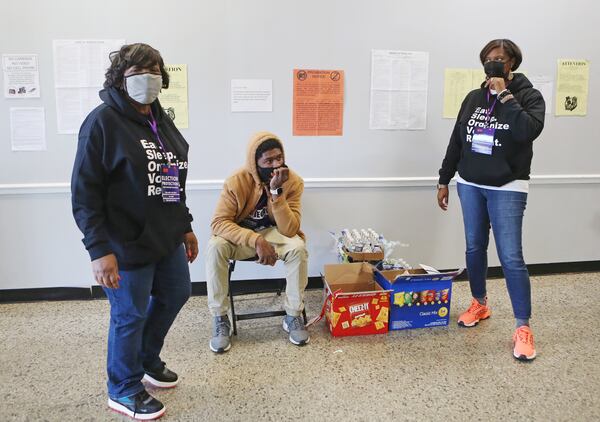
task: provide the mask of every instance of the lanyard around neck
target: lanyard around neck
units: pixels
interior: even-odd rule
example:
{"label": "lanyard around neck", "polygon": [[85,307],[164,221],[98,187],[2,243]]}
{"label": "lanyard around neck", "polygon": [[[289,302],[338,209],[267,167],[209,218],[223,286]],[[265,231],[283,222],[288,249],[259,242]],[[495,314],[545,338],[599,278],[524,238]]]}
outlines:
{"label": "lanyard around neck", "polygon": [[151,112],[150,114],[150,120],[147,120],[148,123],[159,144],[159,146],[161,150],[165,156],[169,165],[171,165],[171,162],[166,149],[160,138],[158,131],[158,127],[157,122],[153,116]]}
{"label": "lanyard around neck", "polygon": [[487,95],[487,99],[488,109],[485,115],[485,123],[488,124],[494,109],[497,102],[497,96],[495,96],[494,100],[490,108],[489,106],[490,96],[490,92],[488,88]]}

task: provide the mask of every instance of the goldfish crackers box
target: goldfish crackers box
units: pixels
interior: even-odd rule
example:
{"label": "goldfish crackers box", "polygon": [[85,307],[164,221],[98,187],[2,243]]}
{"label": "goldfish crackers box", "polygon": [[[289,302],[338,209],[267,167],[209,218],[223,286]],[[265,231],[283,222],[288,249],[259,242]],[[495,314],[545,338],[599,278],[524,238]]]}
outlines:
{"label": "goldfish crackers box", "polygon": [[343,336],[378,334],[388,333],[390,306],[390,290],[385,290],[375,282],[373,268],[369,263],[348,263],[346,264],[337,264],[325,265],[324,273],[325,315],[330,332],[334,337]]}

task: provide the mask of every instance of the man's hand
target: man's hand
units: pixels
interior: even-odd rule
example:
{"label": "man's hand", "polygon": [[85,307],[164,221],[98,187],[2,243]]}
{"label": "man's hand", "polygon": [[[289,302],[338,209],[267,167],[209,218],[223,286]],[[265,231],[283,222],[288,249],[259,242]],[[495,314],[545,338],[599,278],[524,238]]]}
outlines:
{"label": "man's hand", "polygon": [[448,208],[449,191],[448,187],[442,187],[438,189],[437,196],[438,205],[442,210],[446,211]]}
{"label": "man's hand", "polygon": [[270,182],[270,188],[274,190],[282,186],[284,182],[288,180],[289,176],[289,168],[285,167],[281,167],[276,169],[275,169],[272,174],[272,178]]}
{"label": "man's hand", "polygon": [[184,235],[184,244],[187,258],[189,263],[192,263],[196,258],[199,252],[198,241],[194,233],[193,232],[189,232]]}
{"label": "man's hand", "polygon": [[118,289],[120,277],[118,273],[118,265],[116,257],[114,254],[110,254],[92,261],[92,268],[95,280],[100,285],[112,289]]}
{"label": "man's hand", "polygon": [[274,248],[269,242],[268,243],[262,235],[256,240],[256,251],[258,258],[258,263],[263,265],[267,265],[274,266],[278,258]]}

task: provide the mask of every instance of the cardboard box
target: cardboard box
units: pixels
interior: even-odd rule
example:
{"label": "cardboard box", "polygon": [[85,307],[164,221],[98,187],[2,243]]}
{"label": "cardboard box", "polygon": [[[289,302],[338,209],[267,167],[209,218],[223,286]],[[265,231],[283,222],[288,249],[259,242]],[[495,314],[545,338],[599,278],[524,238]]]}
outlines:
{"label": "cardboard box", "polygon": [[443,273],[429,273],[421,268],[414,270],[395,270],[381,271],[375,270],[375,277],[378,283],[382,288],[392,290],[390,298],[391,303],[390,322],[390,330],[396,330],[442,326],[447,326],[449,321],[452,287],[452,281],[464,270],[460,269],[455,271]]}
{"label": "cardboard box", "polygon": [[363,262],[367,262],[375,264],[383,260],[384,258],[384,251],[378,252],[349,252],[344,247],[344,253],[348,256],[348,260],[350,263]]}
{"label": "cardboard box", "polygon": [[374,269],[369,263],[351,263],[349,264],[339,264],[325,265],[324,274],[325,314],[330,331],[333,336],[347,336],[373,334],[382,334],[388,332],[390,305],[390,291],[381,288],[374,278]]}

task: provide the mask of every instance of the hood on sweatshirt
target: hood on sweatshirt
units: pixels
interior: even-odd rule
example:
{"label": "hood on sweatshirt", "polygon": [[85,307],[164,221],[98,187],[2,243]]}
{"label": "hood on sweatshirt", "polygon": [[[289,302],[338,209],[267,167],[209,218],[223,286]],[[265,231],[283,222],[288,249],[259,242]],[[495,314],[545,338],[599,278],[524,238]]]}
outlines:
{"label": "hood on sweatshirt", "polygon": [[262,131],[254,134],[250,139],[248,145],[247,152],[246,169],[252,176],[254,180],[257,184],[262,184],[257,168],[256,157],[256,152],[259,146],[264,142],[270,139],[273,139],[277,141],[281,144],[281,148],[285,159],[285,152],[283,149],[283,144],[277,135],[266,131]]}
{"label": "hood on sweatshirt", "polygon": [[[507,86],[508,89],[514,94],[520,91],[520,90],[533,87],[532,83],[528,79],[524,74],[520,73],[513,73],[513,78]],[[481,89],[486,89],[485,85],[486,81],[481,83]]]}

